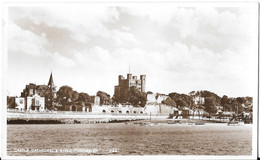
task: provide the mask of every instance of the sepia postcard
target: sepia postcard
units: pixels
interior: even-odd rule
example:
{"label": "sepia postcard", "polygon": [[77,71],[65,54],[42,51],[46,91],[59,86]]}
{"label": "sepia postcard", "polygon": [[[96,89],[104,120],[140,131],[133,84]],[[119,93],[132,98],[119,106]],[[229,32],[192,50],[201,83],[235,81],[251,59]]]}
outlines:
{"label": "sepia postcard", "polygon": [[4,1],[2,7],[1,100],[1,159],[146,159],[257,159],[257,149],[258,102],[258,1],[210,2],[206,1],[194,2],[182,2],[170,1],[162,2],[134,1],[110,2],[92,1],[40,3],[26,2],[10,2]]}

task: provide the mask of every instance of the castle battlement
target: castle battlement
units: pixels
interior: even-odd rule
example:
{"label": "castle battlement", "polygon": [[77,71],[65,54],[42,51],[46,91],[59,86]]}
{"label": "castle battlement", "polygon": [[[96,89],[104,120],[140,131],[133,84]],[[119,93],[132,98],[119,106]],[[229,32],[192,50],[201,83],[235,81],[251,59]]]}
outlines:
{"label": "castle battlement", "polygon": [[114,96],[116,97],[120,96],[120,93],[128,90],[133,86],[134,86],[139,90],[143,92],[145,92],[146,79],[146,75],[140,75],[140,79],[137,78],[137,76],[132,76],[132,74],[130,73],[128,73],[126,79],[124,76],[120,75],[118,77],[118,84],[119,85],[115,86],[114,91]]}

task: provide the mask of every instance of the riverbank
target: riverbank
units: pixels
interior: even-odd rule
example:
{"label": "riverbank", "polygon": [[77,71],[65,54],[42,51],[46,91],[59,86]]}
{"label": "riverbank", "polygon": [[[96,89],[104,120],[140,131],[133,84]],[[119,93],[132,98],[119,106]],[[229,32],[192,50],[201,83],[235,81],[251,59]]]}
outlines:
{"label": "riverbank", "polygon": [[140,123],[144,122],[161,123],[175,124],[192,123],[202,124],[205,123],[225,123],[229,122],[227,120],[201,119],[195,117],[194,119],[193,117],[182,119],[184,118],[178,119],[168,119],[169,115],[150,115],[152,116],[145,114],[141,115],[131,114],[124,115],[124,114],[119,115],[117,114],[100,114],[84,113],[86,114],[72,112],[56,113],[26,113],[28,112],[20,113],[15,113],[11,112],[13,113],[7,113],[7,124],[83,124],[106,123],[127,123],[139,121]]}
{"label": "riverbank", "polygon": [[[56,113],[30,113],[26,112],[22,113],[16,113],[11,112],[7,113],[7,124],[81,124],[102,123],[116,123],[133,121],[149,119],[150,115],[130,115],[104,114],[100,114],[84,113],[86,114],[72,112]],[[153,116],[153,119],[162,119],[167,118],[167,116]]]}
{"label": "riverbank", "polygon": [[16,118],[8,118],[7,120],[7,124],[87,124],[104,123],[122,123],[134,121],[141,121],[145,119],[89,119],[85,118],[77,119],[73,118],[63,119],[51,119],[53,118],[39,119],[41,118],[36,119],[28,118],[30,119]]}

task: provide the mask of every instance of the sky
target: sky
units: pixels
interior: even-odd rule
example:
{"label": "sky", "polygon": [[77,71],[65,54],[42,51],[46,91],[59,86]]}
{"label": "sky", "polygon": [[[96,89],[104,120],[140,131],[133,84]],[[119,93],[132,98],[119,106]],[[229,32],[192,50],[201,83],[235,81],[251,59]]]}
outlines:
{"label": "sky", "polygon": [[129,71],[138,77],[142,74],[146,75],[146,91],[157,92],[167,94],[173,92],[183,93],[187,94],[191,91],[204,90],[212,91],[220,96],[226,95],[230,97],[247,96],[252,96],[257,88],[257,43],[257,6],[248,5],[234,6],[183,6],[174,4],[115,4],[90,3],[78,5],[72,4],[67,5],[31,6],[12,6],[8,8],[7,69],[7,87],[9,95],[20,95],[26,84],[32,83],[41,84],[47,84],[52,71],[54,82],[58,88],[64,85],[68,85],[78,92],[85,92],[91,95],[95,95],[97,91],[104,91],[113,96],[114,86],[118,85],[118,75],[126,76]]}

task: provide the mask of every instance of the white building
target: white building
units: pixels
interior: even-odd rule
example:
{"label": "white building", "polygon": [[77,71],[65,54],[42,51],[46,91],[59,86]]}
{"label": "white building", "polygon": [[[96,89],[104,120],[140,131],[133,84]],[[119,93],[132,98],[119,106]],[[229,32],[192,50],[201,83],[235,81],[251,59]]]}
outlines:
{"label": "white building", "polygon": [[94,96],[94,105],[100,105],[100,97],[98,96]]}
{"label": "white building", "polygon": [[147,102],[144,108],[145,112],[145,113],[154,115],[161,114],[168,114],[166,115],[170,114],[178,112],[178,109],[174,107],[165,105],[166,104],[162,104],[162,101],[166,100],[169,96],[162,94],[157,93],[155,94],[147,94]]}
{"label": "white building", "polygon": [[24,110],[31,111],[39,111],[41,112],[45,110],[46,109],[45,104],[45,99],[44,97],[40,97],[38,94],[34,94],[36,95],[26,97],[26,98],[23,97],[15,98],[15,102],[16,106],[15,108],[21,111],[26,111]]}
{"label": "white building", "polygon": [[176,110],[178,113],[178,109],[175,107],[170,106],[162,104],[148,104],[146,105],[145,105],[144,109],[145,113],[154,115],[163,114],[167,115],[171,114],[176,113]]}
{"label": "white building", "polygon": [[33,110],[38,111],[44,111],[45,109],[45,98],[43,97],[41,97],[37,94],[36,94],[32,96],[28,96],[26,102],[26,109],[29,111]]}
{"label": "white building", "polygon": [[147,104],[152,104],[150,103],[155,104],[153,103],[161,104],[163,100],[165,100],[169,97],[166,95],[157,93],[155,94],[147,94]]}
{"label": "white building", "polygon": [[25,109],[25,99],[22,97],[18,97],[20,98],[15,98],[15,108],[19,110],[20,111],[24,111]]}
{"label": "white building", "polygon": [[205,104],[205,99],[203,97],[197,96],[193,98],[194,104],[203,104],[201,105]]}

